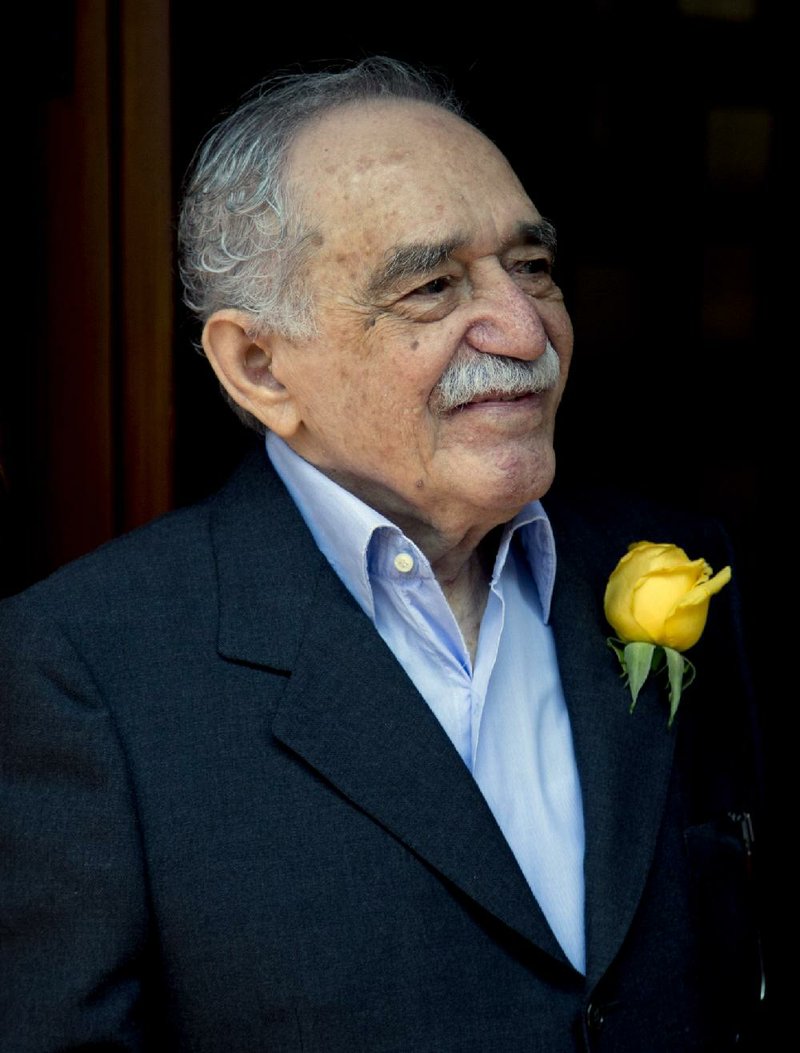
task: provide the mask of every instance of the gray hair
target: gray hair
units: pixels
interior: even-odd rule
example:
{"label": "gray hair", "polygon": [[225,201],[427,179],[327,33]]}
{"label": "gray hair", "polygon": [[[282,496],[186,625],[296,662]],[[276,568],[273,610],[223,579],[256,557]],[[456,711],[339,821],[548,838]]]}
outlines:
{"label": "gray hair", "polygon": [[[199,148],[187,176],[179,224],[180,266],[187,305],[203,323],[219,308],[238,308],[253,315],[253,333],[275,331],[294,339],[312,334],[315,314],[303,279],[303,265],[313,246],[313,238],[287,188],[287,158],[291,145],[307,122],[329,110],[355,102],[398,99],[425,102],[459,115],[461,110],[449,89],[432,76],[391,58],[373,57],[341,70],[279,76],[256,87],[233,112],[212,129]],[[248,425],[263,433],[263,425],[232,402],[237,415]]]}
{"label": "gray hair", "polygon": [[490,397],[509,398],[546,391],[556,386],[560,378],[560,359],[548,338],[544,353],[536,359],[519,359],[483,352],[459,353],[451,360],[431,394],[431,406],[434,411],[441,414],[462,408],[473,400]]}

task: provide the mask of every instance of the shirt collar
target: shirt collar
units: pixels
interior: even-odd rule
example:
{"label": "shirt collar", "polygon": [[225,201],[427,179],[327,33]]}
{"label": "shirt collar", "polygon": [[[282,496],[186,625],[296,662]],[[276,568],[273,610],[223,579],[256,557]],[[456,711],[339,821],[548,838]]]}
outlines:
{"label": "shirt collar", "polygon": [[[342,581],[371,620],[376,619],[371,581],[377,561],[368,559],[374,539],[379,545],[382,539],[393,538],[412,550],[422,566],[430,569],[426,557],[394,524],[298,455],[274,433],[267,432],[265,448],[273,466],[282,480],[319,548]],[[525,505],[503,529],[492,577],[492,585],[498,581],[504,568],[512,538],[519,531],[522,542],[539,595],[544,620],[548,622],[556,568],[555,544],[551,525],[539,500]]]}

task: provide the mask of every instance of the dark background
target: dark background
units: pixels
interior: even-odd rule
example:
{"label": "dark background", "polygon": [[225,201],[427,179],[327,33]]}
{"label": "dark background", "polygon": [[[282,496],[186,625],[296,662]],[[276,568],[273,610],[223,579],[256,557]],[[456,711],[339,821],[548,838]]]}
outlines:
{"label": "dark background", "polygon": [[[196,499],[220,483],[250,439],[220,400],[210,369],[192,347],[199,334],[181,305],[167,246],[152,273],[166,299],[159,324],[167,351],[157,351],[168,375],[154,401],[158,443],[145,443],[146,457],[131,446],[125,420],[143,415],[129,392],[140,337],[130,336],[127,283],[150,267],[127,251],[125,186],[167,173],[166,209],[157,220],[145,209],[138,227],[158,226],[169,247],[182,175],[203,132],[245,91],[269,73],[383,53],[445,72],[474,120],[506,153],[538,207],[560,230],[558,273],[576,329],[576,358],[557,433],[560,482],[605,482],[723,518],[733,538],[774,777],[774,798],[784,800],[782,741],[787,737],[788,666],[794,634],[776,612],[793,569],[784,526],[794,474],[790,457],[791,381],[786,368],[789,306],[795,297],[788,280],[787,71],[780,3],[767,0],[611,0],[480,7],[474,16],[460,8],[386,7],[374,18],[343,7],[334,19],[231,0],[208,17],[187,0],[144,0],[140,3],[53,3],[24,16],[13,42],[37,69],[16,85],[8,133],[22,205],[9,207],[10,229],[21,228],[15,276],[8,284],[0,395],[0,592],[14,592],[69,559],[160,511]],[[83,178],[68,175],[75,139],[53,134],[53,113],[71,105],[87,51],[81,35],[100,9],[104,17],[91,28],[89,52],[104,46],[104,109],[86,136],[93,163],[100,159],[107,195],[102,209],[109,287],[103,295],[103,451],[96,465],[82,425],[98,411],[92,360],[82,358],[100,302],[73,289],[93,245],[85,223],[76,223],[84,255],[52,250],[52,238]],[[139,157],[131,151],[125,107],[131,84],[152,80],[153,69],[163,72],[169,145]],[[146,44],[147,71],[140,71],[128,45],[131,19],[154,17],[136,29]],[[158,494],[141,501],[128,484],[141,468]]]}

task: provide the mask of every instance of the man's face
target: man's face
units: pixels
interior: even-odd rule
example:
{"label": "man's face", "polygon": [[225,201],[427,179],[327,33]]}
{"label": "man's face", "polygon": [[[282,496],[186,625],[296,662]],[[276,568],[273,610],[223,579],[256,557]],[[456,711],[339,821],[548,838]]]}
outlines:
{"label": "man's face", "polygon": [[[570,359],[573,332],[561,296],[550,275],[550,252],[542,240],[542,220],[503,157],[485,137],[458,118],[425,104],[391,102],[339,108],[305,129],[293,147],[289,165],[297,201],[316,246],[306,274],[317,311],[317,333],[306,341],[273,340],[272,373],[292,397],[293,415],[281,434],[298,453],[406,529],[422,524],[451,534],[496,525],[549,488],[554,471],[553,426]],[[513,400],[489,393],[459,408],[443,410],[437,384],[451,362],[480,360],[486,354],[529,363],[544,356],[549,341],[561,365],[554,387]]]}

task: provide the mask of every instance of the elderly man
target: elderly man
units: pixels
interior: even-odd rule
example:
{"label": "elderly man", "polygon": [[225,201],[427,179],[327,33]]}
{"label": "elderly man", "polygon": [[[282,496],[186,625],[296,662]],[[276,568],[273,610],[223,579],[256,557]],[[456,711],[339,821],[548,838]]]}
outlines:
{"label": "elderly man", "polygon": [[747,696],[738,662],[730,597],[720,596],[696,655],[699,678],[670,728],[662,684],[651,676],[633,714],[606,638],[601,599],[608,574],[633,540],[671,541],[720,566],[726,559],[715,530],[679,517],[603,502],[538,504],[554,480],[553,425],[572,354],[571,324],[553,274],[554,235],[500,152],[421,75],[389,60],[371,60],[342,72],[289,79],[248,100],[205,141],[189,181],[181,224],[188,299],[203,321],[203,347],[230,401],[267,439],[219,495],[116,542],[7,604],[4,615],[3,695],[13,737],[7,761],[9,855],[2,898],[7,1050],[137,1049],[359,1051],[673,1051],[740,1048],[761,984],[750,875],[753,800]]}

